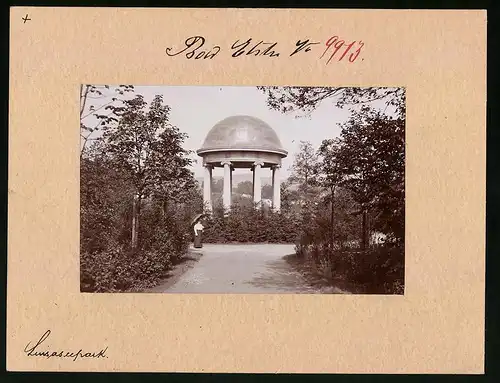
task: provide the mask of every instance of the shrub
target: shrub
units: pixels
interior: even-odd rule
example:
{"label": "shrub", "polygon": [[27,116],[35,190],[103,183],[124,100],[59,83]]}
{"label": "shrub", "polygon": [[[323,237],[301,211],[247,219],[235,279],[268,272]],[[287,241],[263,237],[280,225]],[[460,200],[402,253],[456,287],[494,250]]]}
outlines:
{"label": "shrub", "polygon": [[337,246],[332,247],[327,243],[314,243],[307,245],[301,245],[296,247],[297,256],[304,258],[314,266],[314,270],[319,274],[331,280],[333,284],[340,281],[345,282],[351,288],[359,292],[371,294],[404,294],[404,253],[401,248],[389,245],[379,246],[363,251],[356,249],[341,249]]}
{"label": "shrub", "polygon": [[252,206],[243,206],[235,205],[225,215],[223,210],[219,208],[214,209],[213,214],[207,214],[204,224],[205,228],[203,235],[206,243],[228,243],[233,242],[246,243],[244,242],[257,243],[273,242],[276,243],[295,243],[298,236],[298,220],[296,216],[282,212],[275,212],[265,209],[257,209]]}
{"label": "shrub", "polygon": [[133,252],[130,246],[131,218],[131,205],[132,201],[125,192],[121,198],[106,196],[102,204],[92,204],[87,202],[82,204],[81,223],[81,290],[87,292],[108,292],[147,288],[156,284],[162,279],[171,268],[173,263],[177,262],[187,253],[189,242],[187,231],[189,227],[189,220],[182,215],[182,210],[175,206],[171,207],[172,212],[162,212],[161,206],[153,201],[144,201],[141,211],[139,223],[139,245]]}
{"label": "shrub", "polygon": [[164,277],[172,265],[172,260],[180,256],[179,252],[172,237],[163,233],[151,249],[133,252],[122,245],[111,246],[104,251],[82,252],[81,257],[81,290],[87,292],[103,292],[124,291],[133,288],[153,286]]}

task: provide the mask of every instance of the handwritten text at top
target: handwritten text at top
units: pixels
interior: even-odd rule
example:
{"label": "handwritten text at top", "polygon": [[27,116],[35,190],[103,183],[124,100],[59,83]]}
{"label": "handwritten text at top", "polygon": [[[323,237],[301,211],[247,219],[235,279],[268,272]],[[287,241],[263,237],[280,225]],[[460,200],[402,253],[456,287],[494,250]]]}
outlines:
{"label": "handwritten text at top", "polygon": [[354,40],[352,41],[343,39],[338,36],[333,36],[327,39],[324,44],[308,39],[297,40],[292,48],[286,47],[275,41],[269,41],[257,40],[250,38],[243,40],[238,39],[224,50],[220,45],[208,44],[205,37],[197,35],[187,38],[181,46],[167,47],[165,50],[166,55],[170,57],[179,56],[188,59],[200,60],[213,59],[228,50],[231,58],[238,58],[246,56],[259,57],[266,57],[276,59],[282,57],[290,57],[311,52],[319,52],[319,48],[315,50],[315,46],[322,46],[326,47],[321,52],[320,60],[324,60],[327,65],[333,62],[342,62],[353,63],[358,60],[364,46],[364,42]]}

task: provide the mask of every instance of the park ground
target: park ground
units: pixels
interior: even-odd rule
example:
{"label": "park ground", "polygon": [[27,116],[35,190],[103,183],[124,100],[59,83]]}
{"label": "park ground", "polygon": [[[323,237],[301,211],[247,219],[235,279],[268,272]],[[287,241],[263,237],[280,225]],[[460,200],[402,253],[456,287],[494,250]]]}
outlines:
{"label": "park ground", "polygon": [[175,266],[167,279],[155,287],[144,291],[152,293],[303,293],[307,294],[328,293],[348,293],[338,288],[330,286],[311,274],[306,272],[294,260],[294,244],[204,244],[202,249],[196,249],[191,246],[187,257],[180,263]]}

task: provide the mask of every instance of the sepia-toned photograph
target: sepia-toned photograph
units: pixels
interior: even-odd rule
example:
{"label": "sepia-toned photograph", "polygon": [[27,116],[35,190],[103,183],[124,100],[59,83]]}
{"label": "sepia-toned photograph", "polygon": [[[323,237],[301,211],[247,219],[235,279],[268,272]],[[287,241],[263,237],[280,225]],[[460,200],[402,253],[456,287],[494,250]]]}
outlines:
{"label": "sepia-toned photograph", "polygon": [[80,91],[80,291],[88,293],[158,293],[363,294],[404,295],[405,264],[405,89],[396,87],[198,86],[81,85]]}

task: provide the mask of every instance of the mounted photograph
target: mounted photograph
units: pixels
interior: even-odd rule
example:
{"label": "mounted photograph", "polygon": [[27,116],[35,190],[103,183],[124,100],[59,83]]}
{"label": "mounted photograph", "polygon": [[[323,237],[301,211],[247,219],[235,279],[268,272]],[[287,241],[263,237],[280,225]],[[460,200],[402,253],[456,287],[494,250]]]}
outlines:
{"label": "mounted photograph", "polygon": [[405,283],[405,87],[203,86],[109,85],[80,85],[80,291],[87,293],[157,293],[362,294],[403,295]]}

